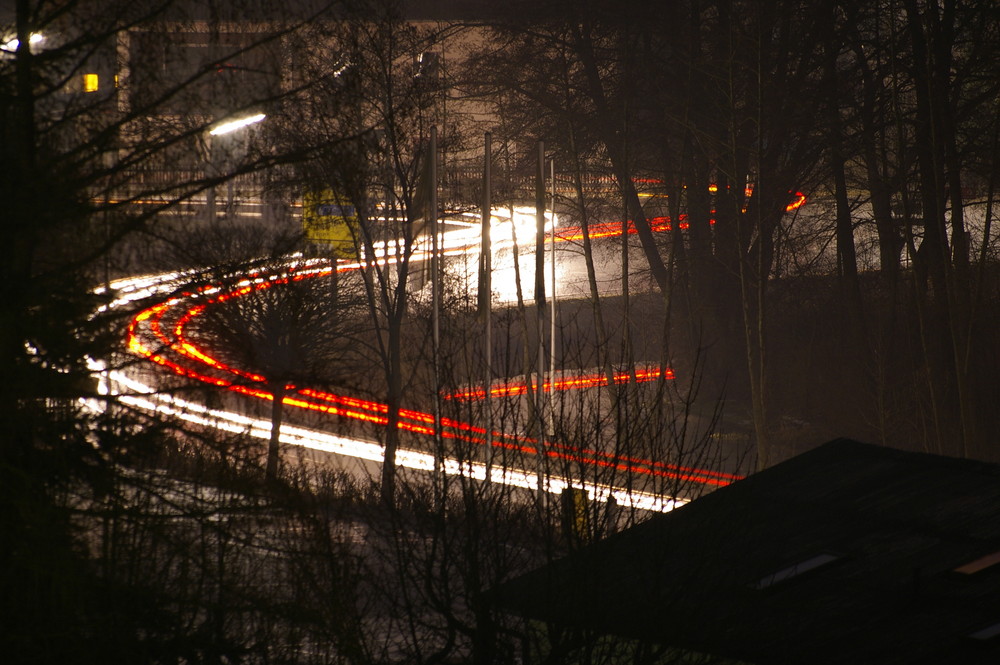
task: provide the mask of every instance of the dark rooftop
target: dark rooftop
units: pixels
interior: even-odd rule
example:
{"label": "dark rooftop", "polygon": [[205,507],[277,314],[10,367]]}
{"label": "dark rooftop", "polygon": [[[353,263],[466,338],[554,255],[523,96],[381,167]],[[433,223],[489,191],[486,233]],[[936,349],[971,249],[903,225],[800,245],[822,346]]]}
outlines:
{"label": "dark rooftop", "polygon": [[757,663],[842,664],[999,663],[1000,654],[1000,467],[980,462],[904,452],[839,439],[650,520],[504,585],[495,592],[502,605],[528,616]]}

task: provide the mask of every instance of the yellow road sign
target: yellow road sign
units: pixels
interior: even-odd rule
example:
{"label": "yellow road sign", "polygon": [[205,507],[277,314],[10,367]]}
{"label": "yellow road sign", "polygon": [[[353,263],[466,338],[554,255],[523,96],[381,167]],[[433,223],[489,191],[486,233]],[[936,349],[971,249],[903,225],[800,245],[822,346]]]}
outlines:
{"label": "yellow road sign", "polygon": [[303,229],[308,240],[330,246],[334,254],[340,258],[357,258],[358,254],[355,237],[358,221],[355,207],[348,198],[329,189],[319,191],[309,191],[303,195],[302,217]]}

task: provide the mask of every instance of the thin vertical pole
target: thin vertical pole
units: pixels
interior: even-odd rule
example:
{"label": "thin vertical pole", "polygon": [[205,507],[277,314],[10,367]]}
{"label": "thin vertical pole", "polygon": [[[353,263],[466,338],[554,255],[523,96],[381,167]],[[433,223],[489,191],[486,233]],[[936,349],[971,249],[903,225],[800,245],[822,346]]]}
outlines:
{"label": "thin vertical pole", "polygon": [[548,401],[549,425],[549,433],[554,435],[554,417],[555,407],[554,393],[552,386],[555,380],[556,330],[556,308],[557,304],[556,295],[556,270],[555,237],[555,181],[554,158],[550,162],[550,173],[551,195],[550,213],[551,227],[550,234],[551,288],[551,305],[549,311],[550,333],[549,338],[550,352],[549,375],[550,394]]}
{"label": "thin vertical pole", "polygon": [[545,292],[544,277],[545,243],[545,209],[546,205],[544,141],[538,140],[538,158],[536,172],[536,233],[535,256],[535,305],[537,326],[536,335],[537,350],[536,369],[536,402],[535,417],[539,460],[538,483],[540,492],[544,492],[547,479],[544,475],[545,456],[544,395],[545,360],[544,350],[545,320]]}
{"label": "thin vertical pole", "polygon": [[493,423],[492,400],[492,273],[491,238],[491,171],[492,157],[491,132],[486,132],[484,138],[484,162],[482,215],[481,224],[481,248],[480,293],[479,306],[481,315],[485,318],[485,405],[487,418],[486,437],[486,483],[491,481],[493,457]]}
{"label": "thin vertical pole", "polygon": [[437,202],[437,127],[430,127],[429,164],[429,207],[430,225],[432,245],[431,250],[432,313],[434,356],[435,366],[438,359],[437,353],[440,340],[439,335],[439,264],[439,236]]}
{"label": "thin vertical pole", "polygon": [[439,235],[437,189],[437,128],[433,125],[430,129],[429,164],[429,211],[432,246],[431,251],[432,329],[432,347],[434,378],[434,426],[435,448],[435,471],[441,472],[443,485],[443,465],[444,453],[441,427],[440,366],[440,299],[441,295],[439,255]]}

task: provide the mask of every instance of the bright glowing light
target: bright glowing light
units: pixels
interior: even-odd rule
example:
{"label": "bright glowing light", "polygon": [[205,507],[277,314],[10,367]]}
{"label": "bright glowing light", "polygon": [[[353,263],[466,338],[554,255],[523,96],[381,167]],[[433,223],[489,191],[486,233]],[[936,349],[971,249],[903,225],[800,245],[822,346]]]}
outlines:
{"label": "bright glowing light", "polygon": [[263,121],[267,117],[262,112],[254,115],[226,122],[217,126],[208,133],[211,135],[216,136],[230,133],[247,126]]}
{"label": "bright glowing light", "polygon": [[[255,274],[224,289],[211,286],[170,298],[135,315],[128,331],[128,348],[133,352],[181,376],[258,399],[271,400],[274,396],[262,387],[267,385],[266,378],[220,362],[188,336],[187,326],[215,304],[261,290],[327,274],[328,270],[307,263],[291,262],[283,273]],[[542,447],[536,439],[498,431],[489,432],[471,424],[445,418],[441,422],[443,438],[534,455],[543,454],[549,458],[652,477],[669,478],[716,486],[724,486],[740,478],[732,474],[613,454],[598,450],[574,447],[554,441],[546,441]],[[288,406],[384,426],[388,423],[388,405],[381,403],[312,389],[289,386],[283,401]],[[426,436],[434,436],[434,417],[430,414],[404,409],[399,414],[398,429]],[[553,390],[593,387],[604,380],[598,374],[578,377],[568,376],[547,383],[545,388]],[[636,380],[653,380],[659,376],[659,369],[635,368]],[[628,380],[623,372],[615,377],[616,382]],[[260,387],[246,386],[247,380]]]}
{"label": "bright glowing light", "polygon": [[[1,50],[13,53],[18,49],[20,43],[17,38],[12,38],[2,45],[0,49]],[[39,33],[32,33],[29,38],[29,46],[34,46],[44,41],[44,36]]]}
{"label": "bright glowing light", "polygon": [[[305,279],[330,275],[331,267],[320,260],[291,257],[281,272],[252,272],[237,283],[204,285],[179,294],[178,288],[191,277],[179,274],[139,277],[114,283],[115,297],[112,307],[161,294],[160,302],[135,314],[127,330],[128,350],[179,376],[260,400],[273,400],[265,377],[221,362],[189,334],[188,327],[214,305],[261,290]],[[440,419],[443,438],[527,455],[521,465],[534,466],[530,458],[538,456],[653,478],[668,478],[715,486],[725,486],[741,477],[733,474],[632,457],[504,432],[494,431],[448,418]],[[152,387],[142,387],[124,374],[103,372],[102,391],[119,394],[116,398],[137,408],[168,414],[196,423],[267,439],[270,431],[270,421],[252,420],[240,414],[216,411],[166,395],[156,395]],[[488,472],[494,482],[557,493],[570,486],[583,488],[597,501],[615,500],[622,505],[657,511],[667,511],[684,501],[602,485],[590,485],[555,477],[541,478],[527,469],[487,467],[471,460],[447,459],[444,464],[444,472],[484,480]],[[314,389],[289,386],[283,401],[286,406],[384,426],[389,422],[387,404]],[[381,463],[382,447],[375,443],[330,435],[323,432],[289,427],[282,432],[282,442]],[[576,375],[566,374],[545,382],[546,390],[564,390],[596,387],[607,382],[602,373],[592,372]],[[435,434],[433,415],[403,408],[399,414],[398,429],[429,437]],[[434,470],[433,456],[423,451],[407,450],[398,452],[397,464],[406,468]],[[634,371],[636,381],[655,381],[661,374],[656,367],[638,367]],[[468,237],[465,249],[479,243],[474,223],[455,234]],[[517,383],[491,387],[493,394],[520,394]],[[526,227],[534,234],[533,211],[520,211]],[[460,399],[477,399],[485,392],[481,388],[456,397]],[[669,219],[650,220],[656,230],[669,229]],[[632,372],[615,374],[615,383],[630,380]],[[361,264],[339,265],[338,271],[358,269]],[[517,222],[504,224],[508,239]],[[673,379],[669,368],[663,378]],[[622,224],[613,225],[620,234]]]}
{"label": "bright glowing light", "polygon": [[[573,390],[607,386],[608,382],[606,375],[597,372],[585,374],[565,374],[559,378],[544,381],[542,386],[543,392]],[[533,382],[516,381],[496,384],[490,387],[490,396],[516,396],[525,394],[535,386]],[[486,389],[477,387],[444,395],[445,399],[453,399],[463,401],[478,400],[486,398]],[[660,378],[661,374],[659,368],[637,368],[634,373],[636,383],[652,382]],[[614,373],[613,377],[615,384],[624,384],[632,380],[633,372],[622,371]],[[676,377],[671,369],[667,368],[663,374],[665,380],[672,380]]]}
{"label": "bright glowing light", "polygon": [[[535,239],[537,220],[535,207],[517,207],[511,209],[494,209],[491,214],[491,242],[496,245],[510,244],[514,236],[518,244],[522,245]],[[558,224],[558,217],[548,210],[545,213],[544,231],[550,234]]]}
{"label": "bright glowing light", "polygon": [[794,201],[786,206],[786,212],[791,212],[801,207],[806,203],[807,199],[806,195],[800,192],[796,192]]}
{"label": "bright glowing light", "polygon": [[[245,433],[257,439],[269,440],[271,425],[269,420],[253,418],[237,413],[208,407],[161,392],[118,371],[106,372],[106,380],[119,391],[117,400],[134,408],[180,419],[193,424],[236,434]],[[345,437],[307,428],[285,425],[281,431],[281,443],[331,453],[358,460],[384,463],[384,451],[378,443]],[[592,500],[604,503],[613,497],[619,505],[664,513],[684,504],[685,500],[587,482],[581,483],[557,476],[550,476],[542,482],[544,491],[556,494],[571,486],[586,490]],[[491,481],[533,491],[540,486],[535,472],[493,466],[489,469]],[[435,468],[434,455],[421,451],[401,448],[396,457],[398,467],[432,472]],[[484,480],[487,472],[485,464],[450,458],[445,460],[442,468],[446,474]],[[91,369],[105,371],[104,366],[95,363]]]}
{"label": "bright glowing light", "polygon": [[99,88],[99,76],[95,73],[87,73],[83,75],[83,91],[86,93],[96,92]]}

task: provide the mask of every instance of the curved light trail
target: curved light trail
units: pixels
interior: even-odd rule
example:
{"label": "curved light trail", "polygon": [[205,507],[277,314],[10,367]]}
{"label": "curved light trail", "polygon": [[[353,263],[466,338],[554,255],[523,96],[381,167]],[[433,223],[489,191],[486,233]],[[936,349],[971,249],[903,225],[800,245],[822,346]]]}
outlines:
{"label": "curved light trail", "polygon": [[[281,273],[252,273],[234,285],[207,285],[174,295],[140,311],[131,319],[127,335],[128,350],[180,376],[246,396],[269,401],[275,398],[266,387],[268,377],[224,363],[202,347],[190,332],[191,324],[215,304],[300,280],[329,276],[333,268],[323,260],[293,259]],[[593,467],[714,486],[723,486],[742,478],[734,474],[609,453],[485,428],[450,418],[441,418],[439,425],[443,438]],[[122,372],[102,372],[104,391],[110,392],[114,383],[118,400],[144,410],[165,413],[197,423],[267,439],[271,422],[205,406],[161,393]],[[385,426],[389,424],[387,404],[331,392],[288,385],[283,402],[286,406]],[[282,442],[383,463],[382,445],[286,424],[282,429]],[[550,476],[543,479],[544,490],[557,493],[570,486],[585,488],[595,500],[605,501],[613,497],[619,504],[651,510],[668,511],[685,500]],[[533,489],[539,488],[539,478],[534,471],[492,467],[468,460],[446,459],[443,471],[493,481]],[[183,275],[163,275],[125,280],[115,285],[120,297],[108,307],[114,307],[171,289]],[[403,408],[399,413],[398,429],[427,437],[435,436],[435,417],[431,414]],[[565,375],[544,383],[544,390],[571,390],[607,385],[607,378],[601,374]],[[402,449],[397,454],[397,465],[414,469],[435,470],[434,456],[424,451]],[[593,239],[637,231],[631,222],[593,225],[588,230]],[[615,382],[660,380],[660,370],[638,368],[612,376]],[[451,242],[442,243],[446,254],[464,253],[473,243],[463,228]],[[528,384],[511,382],[490,387],[490,395],[511,396],[527,393]],[[484,388],[474,388],[445,397],[460,400],[482,399],[487,395]],[[583,237],[580,229],[553,230],[557,242],[573,241]],[[650,219],[654,231],[670,231],[671,219],[662,217]],[[800,192],[787,210],[795,210],[806,201]],[[338,271],[357,269],[361,264],[340,264]],[[673,379],[673,373],[668,369],[662,379]],[[683,216],[679,221],[681,228],[688,226]]]}
{"label": "curved light trail", "polygon": [[[129,350],[181,376],[247,396],[270,401],[274,396],[267,388],[267,377],[222,362],[201,346],[190,332],[191,324],[213,305],[257,291],[280,286],[298,280],[328,276],[332,268],[312,262],[303,262],[280,274],[259,274],[228,287],[214,285],[188,291],[145,309],[134,316],[129,326],[127,337]],[[549,458],[643,475],[718,486],[726,485],[737,479],[737,475],[603,452],[599,450],[575,447],[555,441],[539,441],[535,438],[498,431],[487,432],[485,428],[450,418],[440,418],[442,438],[534,455],[542,454]],[[283,403],[287,406],[380,425],[388,425],[389,407],[383,403],[311,388],[288,385]],[[432,414],[403,408],[399,413],[398,429],[429,437],[435,435],[435,420]],[[549,385],[556,390],[600,386],[600,377],[589,376],[565,377]],[[653,380],[653,373],[645,370],[642,374],[644,380]],[[517,389],[511,387],[506,394],[516,394]]]}
{"label": "curved light trail", "polygon": [[[240,370],[211,362],[199,356],[199,351],[175,339],[165,347],[164,340],[171,341],[172,333],[166,321],[171,312],[193,304],[190,299],[198,294],[203,298],[224,292],[211,286],[177,296],[168,296],[177,286],[194,275],[175,273],[122,280],[112,285],[117,297],[105,309],[115,308],[161,296],[167,299],[134,315],[128,332],[129,350],[181,376],[264,399],[273,398],[265,391],[248,388],[226,377],[226,372],[239,377]],[[613,499],[622,506],[664,513],[687,502],[683,499],[551,475],[541,478],[532,470],[500,467],[467,460],[445,459],[440,467],[432,454],[424,451],[402,448],[396,454],[397,466],[422,471],[440,470],[445,473],[494,482],[530,490],[541,488],[556,495],[569,487],[584,489],[594,500],[604,502]],[[269,420],[252,418],[242,413],[212,408],[165,392],[123,370],[108,370],[104,363],[92,360],[91,368],[100,381],[100,392],[136,409],[163,415],[197,425],[266,440],[270,438],[271,424]],[[384,451],[379,443],[286,424],[281,429],[281,443],[356,459],[384,463]],[[385,410],[377,403],[342,396],[343,416],[354,412],[363,420],[378,419]],[[330,269],[310,267],[299,271],[301,277],[328,275]],[[337,396],[319,394],[321,409],[328,412],[334,407],[323,402],[337,400]],[[406,412],[420,421],[433,423],[433,418],[427,414]],[[296,407],[302,400],[292,396],[286,403]],[[457,431],[473,429],[458,423]],[[99,402],[89,404],[95,410],[102,408]],[[187,307],[181,315],[198,309]],[[226,293],[231,296],[240,289],[235,289]],[[357,412],[349,406],[362,407]],[[238,288],[249,286],[250,280]],[[306,398],[313,391],[304,391]]]}
{"label": "curved light trail", "polygon": [[[592,373],[579,375],[564,375],[558,378],[542,381],[542,392],[547,392],[608,386],[608,379],[604,374]],[[613,382],[618,385],[631,382],[642,383],[654,381],[663,376],[665,380],[671,380],[675,378],[672,370],[668,368],[663,372],[655,368],[638,368],[631,371],[620,371],[613,374]],[[489,391],[489,397],[507,397],[524,395],[536,387],[532,384],[522,381],[514,381],[492,386]],[[462,401],[473,401],[487,398],[487,389],[479,387],[455,392],[445,395],[445,399],[452,399]]]}
{"label": "curved light trail", "polygon": [[[621,236],[623,223],[619,222],[590,224],[587,229],[587,235],[592,239]],[[556,242],[581,241],[585,235],[582,227],[575,227],[557,230],[555,238]],[[673,227],[671,218],[666,216],[658,216],[647,219],[647,221],[653,233],[669,232]],[[800,192],[796,192],[792,201],[786,207],[785,212],[792,212],[803,206],[807,199],[806,195]],[[688,215],[681,213],[678,219],[678,225],[680,229],[685,230],[689,228]],[[627,233],[632,236],[638,233],[637,229],[633,220],[627,220],[626,225]],[[715,225],[715,218],[710,218],[709,223]],[[748,196],[753,191],[748,188]],[[711,210],[713,216],[716,210]]]}

